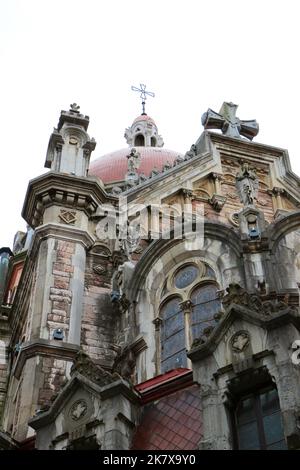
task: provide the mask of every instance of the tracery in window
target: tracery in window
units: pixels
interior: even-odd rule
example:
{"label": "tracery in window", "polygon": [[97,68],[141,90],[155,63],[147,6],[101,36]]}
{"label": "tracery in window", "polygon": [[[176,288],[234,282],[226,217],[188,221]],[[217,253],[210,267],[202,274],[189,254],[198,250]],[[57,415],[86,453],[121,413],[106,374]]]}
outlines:
{"label": "tracery in window", "polygon": [[158,327],[156,339],[160,345],[160,357],[157,351],[158,368],[163,373],[169,370],[180,367],[188,367],[189,363],[186,353],[191,347],[194,339],[199,338],[205,334],[209,333],[217,324],[216,315],[221,309],[221,302],[217,293],[219,289],[217,284],[215,271],[208,264],[201,260],[193,258],[190,262],[186,262],[170,271],[169,275],[163,284],[161,292],[162,302],[159,313],[159,320],[160,332]]}
{"label": "tracery in window", "polygon": [[183,267],[178,270],[174,277],[174,281],[175,287],[179,288],[181,289],[186,287],[193,283],[197,277],[199,273],[198,267],[192,264],[190,264]]}

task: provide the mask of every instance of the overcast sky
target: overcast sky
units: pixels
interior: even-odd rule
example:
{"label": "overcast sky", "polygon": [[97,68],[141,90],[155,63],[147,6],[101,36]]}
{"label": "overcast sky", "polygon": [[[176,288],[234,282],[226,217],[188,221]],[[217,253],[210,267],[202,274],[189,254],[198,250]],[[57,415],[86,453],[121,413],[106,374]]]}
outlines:
{"label": "overcast sky", "polygon": [[0,19],[1,97],[0,104],[1,154],[0,213],[1,219],[0,246],[11,246],[16,230],[25,230],[26,225],[20,216],[28,181],[44,172],[44,161],[49,137],[58,120],[61,109],[69,109],[69,104],[75,101],[81,105],[81,112],[90,116],[89,134],[98,142],[91,159],[125,146],[124,130],[141,111],[138,94],[131,91],[131,85],[145,84],[156,96],[147,101],[147,113],[154,118],[165,141],[165,147],[181,152],[188,150],[202,132],[201,115],[208,107],[218,112],[224,100],[239,104],[237,115],[242,119],[256,118],[260,125],[260,132],[255,141],[289,149],[293,171],[300,174],[300,165],[298,145],[300,97],[299,46],[300,27],[297,0],[274,1],[262,0],[243,1],[233,0],[152,0],[147,2],[140,0],[0,0]]}

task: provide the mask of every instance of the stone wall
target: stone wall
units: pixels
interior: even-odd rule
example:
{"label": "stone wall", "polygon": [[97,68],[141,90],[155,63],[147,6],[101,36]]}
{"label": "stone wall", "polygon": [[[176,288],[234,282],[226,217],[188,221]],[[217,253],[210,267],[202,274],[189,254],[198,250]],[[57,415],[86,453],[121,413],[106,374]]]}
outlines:
{"label": "stone wall", "polygon": [[84,351],[99,364],[107,368],[111,368],[115,358],[119,349],[115,344],[119,321],[119,314],[117,309],[113,305],[110,300],[111,286],[110,280],[111,276],[111,266],[110,262],[96,259],[91,255],[87,260],[85,276],[85,290],[83,304],[83,311],[81,333],[81,344]]}

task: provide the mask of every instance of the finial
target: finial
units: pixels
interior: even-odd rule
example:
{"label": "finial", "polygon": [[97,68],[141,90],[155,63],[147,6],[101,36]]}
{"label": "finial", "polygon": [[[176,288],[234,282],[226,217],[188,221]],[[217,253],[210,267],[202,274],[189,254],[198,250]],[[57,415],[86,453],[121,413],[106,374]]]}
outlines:
{"label": "finial", "polygon": [[145,104],[147,97],[147,95],[152,97],[156,97],[155,96],[154,92],[146,91],[146,85],[144,84],[140,84],[140,88],[134,87],[136,86],[131,86],[131,90],[134,91],[141,92],[140,97],[142,100],[142,115],[146,115],[145,108]]}
{"label": "finial", "polygon": [[80,106],[76,103],[75,102],[72,104],[70,104],[70,111],[72,112],[79,113],[80,111]]}

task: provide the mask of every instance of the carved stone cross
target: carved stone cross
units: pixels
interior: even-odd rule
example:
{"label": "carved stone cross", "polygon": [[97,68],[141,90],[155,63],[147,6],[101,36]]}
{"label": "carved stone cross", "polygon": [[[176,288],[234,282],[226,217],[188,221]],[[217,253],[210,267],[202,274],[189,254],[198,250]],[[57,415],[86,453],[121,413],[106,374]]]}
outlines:
{"label": "carved stone cross", "polygon": [[258,134],[259,130],[259,126],[256,120],[240,120],[236,115],[236,111],[239,106],[232,103],[224,102],[218,114],[209,108],[202,116],[202,124],[205,129],[221,129],[222,133],[230,137],[240,138],[243,136],[250,140]]}

